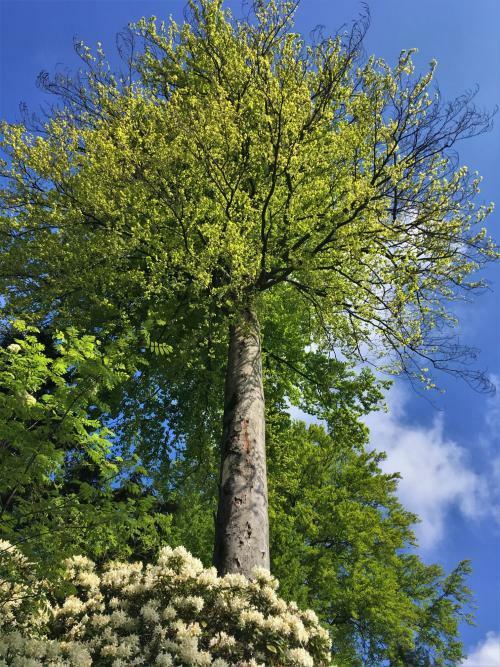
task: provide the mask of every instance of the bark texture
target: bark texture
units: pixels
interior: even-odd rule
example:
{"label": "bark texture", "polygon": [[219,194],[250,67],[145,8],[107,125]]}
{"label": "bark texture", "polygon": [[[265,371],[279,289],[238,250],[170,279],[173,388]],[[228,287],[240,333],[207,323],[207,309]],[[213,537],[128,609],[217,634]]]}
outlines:
{"label": "bark texture", "polygon": [[265,418],[260,333],[258,320],[255,313],[250,307],[241,312],[240,318],[231,328],[226,377],[221,470],[214,556],[214,563],[220,575],[228,573],[239,573],[249,577],[254,566],[270,568],[267,477],[265,443]]}

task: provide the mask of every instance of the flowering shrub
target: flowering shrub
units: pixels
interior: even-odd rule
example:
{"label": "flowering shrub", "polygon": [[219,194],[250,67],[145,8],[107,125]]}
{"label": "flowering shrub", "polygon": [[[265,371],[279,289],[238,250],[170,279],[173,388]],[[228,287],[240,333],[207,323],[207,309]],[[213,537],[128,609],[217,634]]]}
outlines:
{"label": "flowering shrub", "polygon": [[[10,628],[24,629],[29,628],[33,629],[43,623],[44,616],[40,609],[47,610],[47,605],[43,604],[46,582],[39,581],[28,559],[7,541],[0,540],[0,643],[2,639],[2,634]],[[0,647],[0,657],[3,651]],[[42,603],[39,608],[38,603]],[[4,664],[0,661],[0,666]]]}
{"label": "flowering shrub", "polygon": [[161,550],[157,564],[144,566],[140,563],[110,562],[99,574],[93,562],[81,556],[67,560],[67,580],[73,587],[73,592],[58,604],[49,604],[47,596],[43,607],[34,611],[31,626],[24,617],[19,624],[13,611],[17,603],[22,604],[23,595],[12,598],[12,589],[6,586],[2,600],[8,604],[9,615],[0,620],[0,665],[67,665],[83,667],[93,665],[120,667],[126,665],[156,665],[164,667],[179,665],[261,667],[269,665],[310,667],[330,665],[330,646],[328,633],[320,626],[314,611],[300,611],[295,604],[285,602],[276,595],[277,582],[266,570],[256,569],[252,582],[240,575],[218,577],[214,568],[206,569],[182,547],[174,549],[166,547]]}

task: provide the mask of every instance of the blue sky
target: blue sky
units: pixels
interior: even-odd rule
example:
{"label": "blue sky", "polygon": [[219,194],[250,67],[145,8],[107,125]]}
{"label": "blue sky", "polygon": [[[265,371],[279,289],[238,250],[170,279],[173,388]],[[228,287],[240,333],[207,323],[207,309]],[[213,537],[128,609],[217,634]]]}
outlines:
{"label": "blue sky", "polygon": [[[404,472],[400,490],[402,501],[424,519],[418,529],[425,560],[439,561],[450,570],[460,559],[471,558],[475,570],[471,582],[478,606],[476,628],[464,628],[463,636],[470,655],[467,667],[500,667],[500,493],[500,396],[477,395],[463,383],[442,378],[439,382],[446,393],[434,396],[434,405],[416,395],[409,387],[399,382],[389,396],[390,413],[369,418],[375,447],[389,451],[388,468]],[[381,56],[393,63],[402,48],[418,47],[417,68],[424,69],[432,57],[438,60],[437,80],[444,98],[453,97],[478,84],[477,105],[490,109],[500,103],[500,0],[371,0],[371,26],[365,42],[366,51]],[[177,0],[0,0],[0,117],[17,120],[19,101],[25,101],[34,109],[42,100],[34,82],[39,70],[53,71],[58,64],[75,65],[71,39],[75,36],[92,45],[101,40],[106,51],[113,53],[115,33],[130,21],[153,14],[166,19],[170,13],[180,20],[184,1]],[[461,339],[483,350],[478,364],[500,383],[500,265],[487,270],[493,289],[462,310]],[[481,196],[485,202],[497,200],[500,208],[500,168],[500,114],[492,132],[460,145],[461,161],[485,176]],[[354,18],[363,8],[357,0],[303,0],[297,16],[297,28],[306,33],[320,23],[331,33]],[[497,211],[490,217],[489,226],[494,236],[500,241],[500,218]],[[229,7],[239,8],[240,0],[228,0]]]}

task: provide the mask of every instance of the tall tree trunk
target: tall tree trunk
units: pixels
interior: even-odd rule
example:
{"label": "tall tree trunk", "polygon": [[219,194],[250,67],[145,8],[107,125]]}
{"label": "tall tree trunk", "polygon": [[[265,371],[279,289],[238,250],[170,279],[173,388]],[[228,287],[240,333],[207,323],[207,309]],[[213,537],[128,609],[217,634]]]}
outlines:
{"label": "tall tree trunk", "polygon": [[267,480],[265,442],[265,422],[260,333],[258,320],[253,308],[246,308],[231,328],[226,376],[221,468],[214,559],[219,574],[238,573],[250,577],[253,566],[270,567]]}

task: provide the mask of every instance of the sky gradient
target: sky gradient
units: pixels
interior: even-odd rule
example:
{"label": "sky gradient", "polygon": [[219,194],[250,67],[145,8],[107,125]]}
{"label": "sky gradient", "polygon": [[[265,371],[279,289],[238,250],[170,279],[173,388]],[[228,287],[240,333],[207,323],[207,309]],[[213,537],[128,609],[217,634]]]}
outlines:
{"label": "sky gradient", "polygon": [[[474,572],[470,582],[477,601],[477,628],[464,627],[462,635],[470,655],[466,667],[500,667],[500,541],[500,390],[495,397],[477,394],[464,383],[441,376],[440,385],[446,393],[434,395],[432,403],[418,396],[409,386],[399,381],[389,395],[390,412],[369,417],[374,447],[388,451],[387,469],[404,473],[399,492],[404,504],[423,518],[417,530],[424,560],[441,562],[448,571],[465,557],[473,561]],[[370,1],[371,25],[365,41],[365,50],[394,63],[401,49],[418,47],[417,71],[424,71],[432,57],[438,60],[436,79],[444,98],[452,98],[478,85],[477,106],[490,110],[500,103],[500,2],[496,0],[418,0],[374,0]],[[53,71],[59,65],[74,67],[77,63],[72,47],[73,36],[93,46],[100,40],[110,56],[114,53],[115,34],[130,21],[150,15],[181,20],[184,0],[0,0],[0,117],[11,121],[19,119],[18,105],[22,100],[35,110],[44,99],[34,85],[39,70]],[[461,308],[460,340],[482,350],[477,364],[500,384],[500,265],[489,268],[485,274],[493,287],[476,302]],[[500,201],[500,116],[493,131],[459,145],[460,161],[483,174],[482,202]],[[364,6],[355,0],[303,0],[297,16],[297,28],[305,34],[321,23],[328,34],[356,17]],[[500,217],[495,211],[487,224],[494,237],[500,241]],[[228,0],[227,4],[237,12],[240,0]]]}

